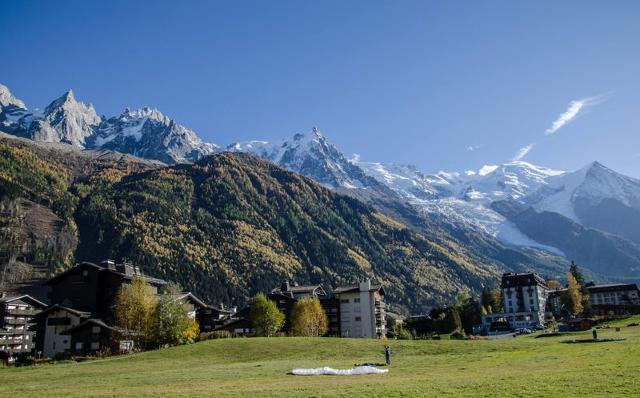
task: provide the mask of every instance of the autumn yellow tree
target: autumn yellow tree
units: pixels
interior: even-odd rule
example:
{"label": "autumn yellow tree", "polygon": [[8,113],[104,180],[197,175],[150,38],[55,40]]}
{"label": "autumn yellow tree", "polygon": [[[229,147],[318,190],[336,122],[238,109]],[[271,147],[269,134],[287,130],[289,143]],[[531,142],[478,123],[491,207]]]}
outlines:
{"label": "autumn yellow tree", "polygon": [[293,307],[291,315],[291,331],[293,335],[298,336],[318,337],[326,334],[328,329],[328,318],[318,298],[304,298],[297,301]]}
{"label": "autumn yellow tree", "polygon": [[153,287],[141,278],[136,277],[130,283],[122,285],[118,291],[114,307],[116,325],[123,329],[126,334],[130,335],[140,348],[149,345],[154,339],[154,331],[155,319],[154,315],[158,302]]}
{"label": "autumn yellow tree", "polygon": [[565,297],[565,301],[567,308],[570,313],[575,315],[580,314],[583,310],[582,297],[581,286],[577,280],[572,273],[568,273],[567,276],[568,285]]}

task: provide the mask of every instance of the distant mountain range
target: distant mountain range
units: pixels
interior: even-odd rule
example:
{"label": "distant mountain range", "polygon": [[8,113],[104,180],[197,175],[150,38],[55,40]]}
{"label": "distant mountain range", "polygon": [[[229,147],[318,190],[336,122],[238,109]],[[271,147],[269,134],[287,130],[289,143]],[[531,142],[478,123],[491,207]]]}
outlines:
{"label": "distant mountain range", "polygon": [[41,112],[31,111],[4,86],[0,86],[0,130],[37,141],[60,142],[88,149],[108,149],[170,164],[196,161],[206,155],[223,151],[250,153],[314,180],[330,188],[365,201],[385,214],[427,233],[455,236],[484,260],[499,261],[507,249],[529,258],[530,268],[539,269],[541,256],[558,257],[576,261],[600,278],[640,279],[640,180],[619,174],[595,161],[574,173],[554,170],[521,161],[484,167],[476,172],[454,172],[424,173],[412,166],[350,160],[317,129],[275,142],[255,141],[237,142],[226,147],[205,143],[192,131],[178,124],[155,109],[126,110],[119,116],[106,119],[98,117],[93,107],[76,101],[71,91],[54,101]]}
{"label": "distant mountain range", "polygon": [[97,115],[94,107],[77,101],[71,89],[50,103],[43,111],[30,111],[23,102],[14,97],[6,86],[0,85],[0,129],[5,132],[38,141],[64,143],[87,149],[107,149],[167,163],[176,163],[194,161],[216,150],[217,145],[204,143],[192,130],[180,125],[157,110],[146,107],[133,111],[127,108],[119,116],[106,119]]}

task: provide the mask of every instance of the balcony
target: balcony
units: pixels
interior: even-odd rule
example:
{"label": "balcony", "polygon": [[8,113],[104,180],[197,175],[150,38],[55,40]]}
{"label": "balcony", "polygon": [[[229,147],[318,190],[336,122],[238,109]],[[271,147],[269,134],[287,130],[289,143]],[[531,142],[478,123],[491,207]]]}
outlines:
{"label": "balcony", "polygon": [[7,308],[6,313],[10,315],[29,316],[33,316],[36,315],[39,311],[34,309],[8,309]]}
{"label": "balcony", "polygon": [[22,318],[9,317],[5,317],[4,320],[4,324],[11,325],[25,325],[29,322],[26,318],[22,317]]}

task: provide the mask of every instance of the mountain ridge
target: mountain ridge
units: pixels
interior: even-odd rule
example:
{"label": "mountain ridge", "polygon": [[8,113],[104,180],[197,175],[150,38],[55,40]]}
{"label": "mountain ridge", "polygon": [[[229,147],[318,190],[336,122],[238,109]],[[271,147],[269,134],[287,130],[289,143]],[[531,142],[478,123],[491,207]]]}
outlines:
{"label": "mountain ridge", "polygon": [[433,228],[443,234],[464,231],[471,237],[486,234],[485,238],[477,240],[477,250],[496,253],[487,246],[511,246],[525,252],[541,250],[555,255],[568,256],[563,249],[520,228],[514,220],[497,211],[491,204],[502,201],[519,201],[533,207],[538,213],[549,212],[556,213],[590,229],[619,236],[636,244],[640,240],[634,220],[640,220],[640,192],[638,180],[618,174],[595,161],[575,172],[563,172],[521,161],[514,161],[499,165],[486,165],[477,171],[424,173],[413,166],[367,162],[348,158],[316,128],[273,143],[255,140],[235,143],[223,148],[202,142],[195,132],[178,124],[154,108],[144,107],[133,111],[127,108],[118,116],[97,119],[93,107],[76,101],[71,90],[56,100],[41,114],[29,113],[6,87],[2,86],[0,97],[3,104],[0,110],[0,128],[8,129],[10,133],[39,140],[67,142],[78,147],[117,151],[170,164],[196,162],[207,155],[224,151],[250,153],[314,180],[336,191],[365,201],[381,212],[424,231]]}

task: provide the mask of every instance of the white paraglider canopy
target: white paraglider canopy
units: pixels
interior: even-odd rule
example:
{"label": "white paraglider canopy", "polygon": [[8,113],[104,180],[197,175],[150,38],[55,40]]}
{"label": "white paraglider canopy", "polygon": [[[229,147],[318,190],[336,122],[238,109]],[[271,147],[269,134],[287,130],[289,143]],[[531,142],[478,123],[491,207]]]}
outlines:
{"label": "white paraglider canopy", "polygon": [[336,369],[328,367],[314,368],[301,368],[293,369],[292,372],[293,375],[307,376],[322,375],[355,375],[374,374],[378,374],[387,373],[389,369],[379,369],[375,367],[371,366],[359,366],[349,369]]}

